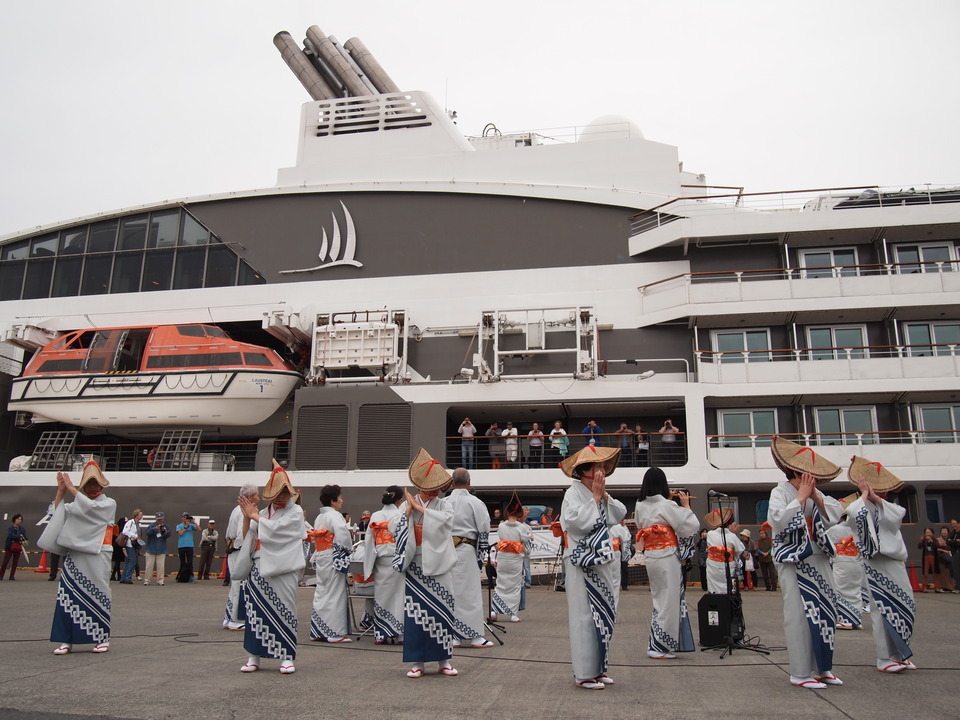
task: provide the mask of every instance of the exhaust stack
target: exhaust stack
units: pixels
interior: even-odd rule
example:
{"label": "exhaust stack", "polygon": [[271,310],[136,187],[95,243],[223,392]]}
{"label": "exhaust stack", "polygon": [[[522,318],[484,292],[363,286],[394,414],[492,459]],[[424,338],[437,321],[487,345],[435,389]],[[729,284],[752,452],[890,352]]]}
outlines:
{"label": "exhaust stack", "polygon": [[319,55],[334,72],[347,89],[349,96],[364,96],[370,94],[367,87],[340,52],[335,45],[322,31],[318,26],[314,25],[307,29],[306,34],[308,39],[316,49]]}
{"label": "exhaust stack", "polygon": [[288,66],[310,95],[313,100],[326,100],[338,96],[324,80],[305,54],[299,47],[288,32],[282,31],[274,37],[274,44]]}
{"label": "exhaust stack", "polygon": [[400,93],[400,89],[385,71],[373,55],[358,38],[351,38],[344,43],[344,47],[379,93]]}

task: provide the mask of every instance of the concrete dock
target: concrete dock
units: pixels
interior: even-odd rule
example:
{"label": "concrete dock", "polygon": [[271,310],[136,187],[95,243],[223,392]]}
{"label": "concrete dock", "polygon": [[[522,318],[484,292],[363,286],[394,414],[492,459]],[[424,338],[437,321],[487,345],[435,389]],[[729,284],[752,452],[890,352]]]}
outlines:
{"label": "concrete dock", "polygon": [[[1,581],[0,717],[23,720],[89,718],[184,718],[208,720],[263,717],[269,720],[312,718],[606,718],[815,718],[822,720],[960,716],[955,688],[959,676],[960,594],[917,594],[918,618],[912,645],[919,670],[884,676],[876,670],[868,618],[866,630],[838,632],[834,670],[846,685],[814,691],[789,686],[780,594],[760,591],[743,594],[747,634],[772,650],[768,656],[739,649],[721,660],[719,651],[688,653],[672,661],[654,661],[645,655],[652,599],[646,586],[634,586],[624,594],[612,647],[610,673],[617,683],[598,692],[576,688],[571,675],[565,595],[546,587],[532,587],[521,623],[507,623],[502,645],[483,650],[456,650],[454,660],[459,677],[437,676],[432,663],[423,679],[407,679],[400,647],[374,645],[370,636],[343,646],[309,642],[309,617],[313,588],[299,589],[300,644],[295,675],[280,676],[277,661],[265,660],[260,672],[245,674],[238,672],[246,657],[241,634],[221,629],[226,590],[218,579],[178,585],[169,577],[164,587],[113,584],[112,650],[99,656],[83,646],[67,656],[54,656],[48,639],[57,585],[42,574],[20,570],[16,582]],[[697,638],[696,605],[702,591],[691,588],[687,594]]]}

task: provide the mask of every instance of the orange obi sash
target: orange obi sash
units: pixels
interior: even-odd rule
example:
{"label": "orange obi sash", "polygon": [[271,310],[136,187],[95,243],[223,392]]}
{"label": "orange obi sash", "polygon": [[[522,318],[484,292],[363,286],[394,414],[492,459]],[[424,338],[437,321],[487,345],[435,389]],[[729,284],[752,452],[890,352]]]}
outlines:
{"label": "orange obi sash", "polygon": [[372,530],[375,545],[391,544],[395,543],[395,537],[388,531],[389,522],[374,522],[376,523],[369,523],[368,530]]}
{"label": "orange obi sash", "polygon": [[810,538],[814,538],[813,519],[812,517],[810,518],[806,518],[806,524],[808,529],[808,533]]}
{"label": "orange obi sash", "polygon": [[423,524],[414,524],[414,531],[416,543],[417,546],[422,546],[423,542]]}
{"label": "orange obi sash", "polygon": [[115,531],[115,526],[107,526],[102,544],[107,545],[111,545],[113,540],[117,533]]}
{"label": "orange obi sash", "polygon": [[613,538],[612,543],[613,551],[618,553],[621,549],[621,538]]}
{"label": "orange obi sash", "polygon": [[733,560],[733,551],[729,548],[725,546],[708,546],[708,559],[717,562],[725,562]]}
{"label": "orange obi sash", "polygon": [[500,540],[497,545],[498,552],[503,552],[517,554],[523,554],[524,550],[522,541],[516,541]]}
{"label": "orange obi sash", "polygon": [[852,535],[843,539],[836,543],[836,551],[838,555],[844,556],[857,557],[858,551],[853,537]]}
{"label": "orange obi sash", "polygon": [[313,541],[316,551],[321,552],[333,549],[334,541],[334,533],[327,529],[320,529],[307,532],[307,537]]}
{"label": "orange obi sash", "polygon": [[642,529],[637,533],[637,542],[643,544],[645,550],[659,550],[678,547],[678,541],[675,532],[672,527],[661,525],[654,525],[650,527]]}
{"label": "orange obi sash", "polygon": [[353,577],[355,583],[359,584],[363,584],[368,583],[374,581],[375,576],[372,573],[370,576],[356,575],[356,573]]}
{"label": "orange obi sash", "polygon": [[566,532],[564,532],[561,525],[559,521],[555,521],[549,526],[553,536],[558,538],[562,538],[564,547],[569,547],[569,540]]}

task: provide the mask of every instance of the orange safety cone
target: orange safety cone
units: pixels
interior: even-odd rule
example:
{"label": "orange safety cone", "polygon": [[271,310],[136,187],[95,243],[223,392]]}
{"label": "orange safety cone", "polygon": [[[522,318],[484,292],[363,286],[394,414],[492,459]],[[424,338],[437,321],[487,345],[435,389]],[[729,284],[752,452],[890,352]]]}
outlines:
{"label": "orange safety cone", "polygon": [[35,572],[40,573],[46,573],[50,571],[47,565],[47,551],[43,550],[41,557],[40,562],[38,566],[35,570]]}

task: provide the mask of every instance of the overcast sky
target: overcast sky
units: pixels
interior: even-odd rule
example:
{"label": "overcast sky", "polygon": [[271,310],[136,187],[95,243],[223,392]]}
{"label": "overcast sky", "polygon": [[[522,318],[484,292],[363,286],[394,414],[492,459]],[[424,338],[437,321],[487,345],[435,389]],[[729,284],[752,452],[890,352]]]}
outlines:
{"label": "overcast sky", "polygon": [[459,0],[340,0],[166,0],[159,2],[120,0],[5,0],[0,11],[0,183],[0,235],[93,213],[168,199],[275,185],[277,168],[295,164],[300,105],[310,99],[271,44],[274,33],[287,29],[299,43],[312,23],[342,41],[358,36],[403,90],[425,90],[459,114],[460,129],[475,135],[490,121],[503,131],[568,128],[607,114],[622,114],[637,122],[647,139],[678,146],[685,169],[705,173],[710,183],[764,191],[860,185],[960,185],[960,101],[955,73],[960,66],[960,3],[955,0],[807,0],[803,2],[738,0],[527,0],[515,3],[463,2]]}

